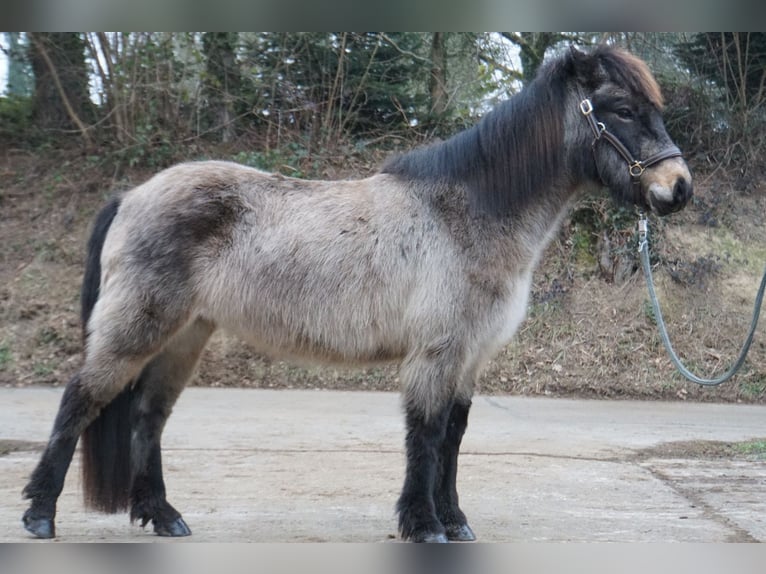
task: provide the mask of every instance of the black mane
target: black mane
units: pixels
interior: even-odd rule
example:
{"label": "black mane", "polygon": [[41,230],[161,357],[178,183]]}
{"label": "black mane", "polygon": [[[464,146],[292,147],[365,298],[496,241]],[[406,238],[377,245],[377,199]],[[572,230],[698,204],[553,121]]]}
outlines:
{"label": "black mane", "polygon": [[393,158],[384,164],[381,171],[410,180],[465,186],[472,214],[508,215],[519,209],[537,195],[545,192],[563,171],[563,153],[562,149],[564,106],[567,94],[567,76],[564,72],[569,58],[568,54],[543,67],[537,78],[520,92],[491,111],[474,126],[442,142],[418,149]]}

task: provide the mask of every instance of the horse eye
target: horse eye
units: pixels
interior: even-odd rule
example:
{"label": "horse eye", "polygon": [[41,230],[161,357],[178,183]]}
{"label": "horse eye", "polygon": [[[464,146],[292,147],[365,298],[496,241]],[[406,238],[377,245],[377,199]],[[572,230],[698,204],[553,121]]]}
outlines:
{"label": "horse eye", "polygon": [[616,115],[622,119],[628,120],[633,119],[633,113],[631,109],[626,107],[620,107],[615,111]]}

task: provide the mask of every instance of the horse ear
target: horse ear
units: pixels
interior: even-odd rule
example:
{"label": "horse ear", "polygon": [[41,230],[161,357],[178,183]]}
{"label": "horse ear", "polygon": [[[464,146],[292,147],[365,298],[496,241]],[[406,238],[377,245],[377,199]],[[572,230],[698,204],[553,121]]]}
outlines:
{"label": "horse ear", "polygon": [[575,76],[580,83],[587,86],[593,84],[598,70],[598,61],[592,55],[582,51],[572,44],[569,48],[570,61]]}
{"label": "horse ear", "polygon": [[584,57],[586,54],[578,49],[575,44],[570,44],[569,48],[572,58],[575,59]]}

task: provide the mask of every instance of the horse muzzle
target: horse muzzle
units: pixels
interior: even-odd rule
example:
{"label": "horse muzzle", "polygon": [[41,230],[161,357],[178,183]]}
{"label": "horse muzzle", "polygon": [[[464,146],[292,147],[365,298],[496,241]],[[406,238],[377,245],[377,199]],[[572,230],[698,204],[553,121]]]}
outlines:
{"label": "horse muzzle", "polygon": [[691,175],[684,161],[680,158],[665,161],[645,174],[647,189],[646,199],[649,207],[656,214],[661,216],[680,211],[689,201],[693,195],[693,187]]}

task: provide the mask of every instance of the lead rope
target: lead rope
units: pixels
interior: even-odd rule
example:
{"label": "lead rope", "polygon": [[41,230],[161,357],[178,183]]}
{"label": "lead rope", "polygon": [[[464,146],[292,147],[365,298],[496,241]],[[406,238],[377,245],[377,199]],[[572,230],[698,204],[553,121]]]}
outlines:
{"label": "lead rope", "polygon": [[706,386],[716,386],[725,382],[734,376],[743,365],[750,348],[758,323],[761,307],[766,289],[766,270],[761,283],[756,298],[752,322],[747,338],[734,365],[729,370],[719,377],[711,379],[700,378],[689,371],[683,364],[672,347],[662,315],[655,290],[649,257],[648,238],[648,222],[644,213],[640,213],[639,218],[638,230],[639,236],[639,242],[638,249],[656,321],[663,342],[672,362],[682,376],[699,385]]}

